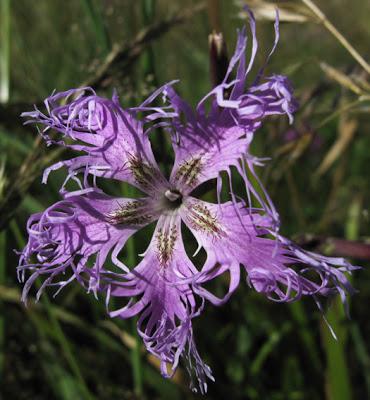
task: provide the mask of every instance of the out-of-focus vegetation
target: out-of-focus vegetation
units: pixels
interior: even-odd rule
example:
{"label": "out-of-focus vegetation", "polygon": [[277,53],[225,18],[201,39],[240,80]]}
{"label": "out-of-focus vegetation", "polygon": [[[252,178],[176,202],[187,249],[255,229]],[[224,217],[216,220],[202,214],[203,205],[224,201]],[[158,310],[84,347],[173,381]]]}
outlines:
{"label": "out-of-focus vegetation", "polygon": [[[0,397],[6,399],[188,399],[197,397],[188,390],[186,375],[181,370],[171,382],[160,377],[157,361],[145,352],[135,333],[135,322],[107,319],[104,304],[87,295],[76,285],[71,285],[54,299],[51,292],[35,304],[31,301],[27,309],[20,302],[20,287],[16,278],[17,255],[12,250],[23,248],[26,238],[25,225],[29,214],[42,210],[57,200],[63,172],[54,172],[47,187],[40,184],[41,168],[62,156],[59,149],[46,149],[33,127],[23,127],[19,114],[39,103],[55,89],[60,91],[90,83],[108,97],[116,87],[124,107],[137,104],[158,85],[179,78],[178,91],[194,105],[210,89],[208,45],[208,34],[214,29],[223,31],[231,54],[235,43],[236,31],[245,21],[240,2],[208,0],[203,7],[198,1],[141,0],[137,1],[101,0],[52,1],[0,0],[0,277]],[[283,233],[293,237],[304,246],[331,255],[344,255],[365,268],[353,275],[353,285],[360,291],[350,301],[351,319],[346,317],[336,298],[325,304],[326,314],[338,337],[335,342],[311,298],[288,305],[274,304],[242,284],[230,302],[221,308],[208,306],[202,317],[193,322],[199,350],[213,370],[217,382],[210,385],[207,399],[319,400],[370,399],[370,325],[368,316],[370,296],[369,247],[369,167],[370,163],[369,104],[370,90],[369,75],[350,49],[363,56],[368,55],[370,3],[363,0],[317,0],[316,4],[337,30],[333,32],[325,19],[309,7],[310,1],[278,1],[247,0],[258,18],[259,52],[256,65],[261,65],[273,42],[272,16],[275,4],[281,7],[281,41],[266,73],[285,73],[292,81],[301,106],[292,127],[282,118],[269,120],[256,136],[253,153],[272,158],[261,177],[281,214]],[[108,193],[120,194],[123,187],[104,183]],[[156,151],[163,160],[170,149],[156,146]],[[148,240],[142,232],[132,246]],[[336,33],[341,32],[348,41],[349,48]],[[227,284],[220,279],[215,290]]]}

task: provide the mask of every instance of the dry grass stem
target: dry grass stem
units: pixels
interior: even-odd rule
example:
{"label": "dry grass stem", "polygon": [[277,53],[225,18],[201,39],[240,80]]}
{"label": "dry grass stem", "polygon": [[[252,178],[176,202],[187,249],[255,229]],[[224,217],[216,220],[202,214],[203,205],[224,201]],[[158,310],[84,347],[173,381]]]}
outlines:
{"label": "dry grass stem", "polygon": [[326,155],[318,168],[315,173],[316,176],[320,176],[327,172],[333,164],[343,153],[348,147],[353,139],[358,126],[357,120],[346,117],[342,117],[340,120],[338,130],[338,138],[332,146]]}
{"label": "dry grass stem", "polygon": [[321,68],[324,72],[329,78],[334,80],[339,83],[339,84],[345,88],[350,90],[356,94],[359,95],[365,94],[364,93],[363,89],[359,86],[349,77],[340,71],[338,69],[331,66],[324,62],[321,62],[320,65]]}
{"label": "dry grass stem", "polygon": [[[280,9],[279,10],[279,17],[280,21],[301,23],[306,22],[311,19],[311,15],[306,11],[305,7],[302,6],[293,1],[277,1],[271,2],[263,0],[246,0],[244,1],[240,1],[241,5],[247,4],[249,8],[254,12],[256,19],[274,21],[276,17],[276,8]],[[242,13],[243,19],[246,13]]]}
{"label": "dry grass stem", "polygon": [[370,66],[365,60],[349,42],[335,27],[327,18],[317,5],[310,0],[301,0],[315,15],[319,20],[326,28],[346,49],[352,56],[364,69],[370,75]]}

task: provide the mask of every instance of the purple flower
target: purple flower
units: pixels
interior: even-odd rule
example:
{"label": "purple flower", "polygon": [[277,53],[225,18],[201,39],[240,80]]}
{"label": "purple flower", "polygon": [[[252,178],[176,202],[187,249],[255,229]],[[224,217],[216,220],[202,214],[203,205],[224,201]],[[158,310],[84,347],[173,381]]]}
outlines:
{"label": "purple flower", "polygon": [[[105,294],[109,315],[126,319],[139,314],[138,331],[148,351],[160,359],[162,376],[171,377],[176,370],[181,356],[185,359],[194,390],[198,387],[203,394],[207,389],[206,377],[213,380],[211,370],[198,355],[193,336],[192,319],[200,315],[206,300],[217,306],[225,303],[240,284],[240,265],[246,270],[248,285],[274,301],[287,302],[299,299],[302,295],[318,296],[339,293],[344,301],[352,289],[344,273],[355,269],[343,259],[325,257],[302,250],[278,234],[279,216],[262,185],[263,195],[250,183],[248,176],[253,175],[258,179],[254,169],[264,161],[250,155],[249,147],[255,133],[266,116],[283,113],[291,119],[296,106],[289,83],[285,77],[275,75],[262,80],[263,67],[252,85],[245,90],[247,76],[252,66],[257,48],[254,20],[251,16],[252,40],[252,55],[249,65],[245,65],[246,37],[245,28],[239,33],[236,49],[223,82],[202,99],[194,111],[177,93],[170,83],[159,89],[138,108],[125,110],[120,107],[117,96],[110,100],[97,96],[93,90],[88,88],[54,94],[45,101],[46,113],[37,110],[23,114],[32,122],[44,125],[42,133],[48,144],[55,143],[83,153],[79,156],[58,163],[45,170],[44,183],[50,171],[63,167],[68,169],[67,182],[74,178],[80,185],[80,191],[68,192],[63,184],[61,192],[63,199],[43,212],[30,216],[27,227],[30,240],[21,255],[18,270],[21,280],[25,282],[23,294],[24,302],[35,279],[44,277],[38,296],[46,286],[56,286],[59,290],[74,280],[96,295]],[[130,236],[153,221],[157,221],[153,237],[140,263],[131,271],[118,257]],[[176,161],[168,180],[164,177],[153,155],[148,136],[158,125],[170,133]],[[118,180],[134,185],[144,193],[145,197],[134,199],[110,197],[89,181],[89,176]],[[202,268],[196,268],[185,251],[181,231],[182,222],[188,227],[208,255]],[[217,179],[218,203],[209,203],[191,196],[194,189],[213,178]],[[229,287],[221,299],[205,288],[203,284],[225,273],[229,274]],[[233,193],[231,167],[236,169],[245,185],[247,203]],[[230,201],[221,204],[222,170],[229,176]],[[109,302],[112,297],[126,300],[125,305],[115,310],[110,310]],[[153,102],[161,94],[166,104],[162,107],[153,106]],[[250,207],[252,195],[260,203],[259,209]],[[106,266],[108,257],[117,268],[113,271]],[[205,99],[211,99],[210,111],[206,112]],[[50,128],[57,132],[56,139],[49,132]],[[237,78],[229,80],[235,68]],[[76,178],[80,172],[83,177],[82,183]],[[276,38],[273,51],[277,43],[278,32],[276,23]],[[145,115],[140,121],[138,111]],[[32,272],[26,280],[26,271]]]}

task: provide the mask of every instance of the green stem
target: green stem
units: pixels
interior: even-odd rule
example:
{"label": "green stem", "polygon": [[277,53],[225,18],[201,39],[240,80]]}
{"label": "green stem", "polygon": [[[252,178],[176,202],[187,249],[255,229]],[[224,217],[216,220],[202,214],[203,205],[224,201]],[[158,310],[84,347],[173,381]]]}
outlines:
{"label": "green stem", "polygon": [[[139,397],[143,396],[143,373],[141,355],[141,341],[139,336],[137,332],[137,318],[133,316],[131,329],[132,331],[132,335],[135,339],[135,344],[131,350],[131,361],[133,374],[134,388],[135,395]],[[134,265],[137,261],[136,251],[135,247],[135,243],[133,240],[129,240],[126,244],[125,248],[127,251],[127,261],[129,265]],[[122,187],[123,195],[129,198],[134,197],[134,189],[127,185],[128,186]]]}
{"label": "green stem", "polygon": [[106,54],[110,51],[111,47],[109,35],[105,24],[103,16],[101,12],[94,4],[93,0],[82,0],[82,3],[92,23],[96,37],[97,41],[102,49],[104,54]]}
{"label": "green stem", "polygon": [[135,345],[131,351],[131,361],[133,369],[134,391],[137,397],[141,397],[143,394],[143,375],[141,355],[141,345],[140,338],[137,332],[137,319],[135,316],[132,320],[132,334],[135,339]]}
{"label": "green stem", "polygon": [[[156,0],[142,0],[142,11],[144,26],[150,25],[153,21],[155,13],[155,6]],[[144,77],[149,74],[155,75],[155,70],[154,55],[152,46],[148,46],[148,47],[143,55],[143,69]],[[154,80],[153,84],[156,85],[156,83]]]}
{"label": "green stem", "polygon": [[[325,328],[324,330],[324,344],[327,360],[327,392],[329,400],[348,400],[352,399],[352,390],[348,367],[346,357],[346,344],[348,337],[348,327],[344,323],[346,317],[339,296],[334,300],[330,309],[327,314],[328,321],[334,330],[338,338],[337,342]],[[349,208],[345,235],[347,240],[357,240],[359,232],[359,224],[361,217],[361,202],[356,198]]]}
{"label": "green stem", "polygon": [[327,397],[330,400],[349,400],[352,398],[348,367],[346,362],[345,351],[347,333],[347,329],[343,324],[345,316],[342,305],[339,298],[335,298],[330,308],[327,313],[327,318],[336,335],[338,340],[334,339],[326,326],[323,327],[323,337],[327,363],[326,379]]}

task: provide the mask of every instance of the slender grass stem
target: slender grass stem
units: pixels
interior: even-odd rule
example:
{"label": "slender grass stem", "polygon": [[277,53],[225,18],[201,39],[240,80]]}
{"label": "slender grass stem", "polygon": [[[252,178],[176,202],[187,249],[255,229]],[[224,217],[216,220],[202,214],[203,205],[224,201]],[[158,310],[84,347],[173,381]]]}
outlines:
{"label": "slender grass stem", "polygon": [[[132,325],[131,327],[132,335],[135,341],[134,345],[131,350],[131,362],[133,375],[134,389],[135,395],[139,397],[143,396],[143,372],[141,354],[141,341],[139,336],[137,332],[137,318],[133,316],[132,321]],[[135,265],[137,261],[136,248],[134,240],[129,240],[126,244],[125,248],[127,252],[127,260],[129,265]],[[129,198],[134,197],[134,189],[130,186],[126,186],[122,187],[123,194]]]}
{"label": "slender grass stem", "polygon": [[[146,50],[143,55],[143,67],[144,71],[143,72],[145,79],[145,75],[152,74],[155,79],[155,68],[154,55],[152,46],[149,46]],[[151,24],[155,15],[155,6],[156,0],[142,0],[142,12],[144,25],[147,26]],[[154,80],[153,84],[155,85],[156,83]]]}
{"label": "slender grass stem", "polygon": [[102,11],[97,8],[92,0],[82,0],[82,3],[92,23],[95,35],[98,43],[102,50],[105,55],[111,50],[111,46],[108,31],[104,22],[104,18],[101,12]]}
{"label": "slender grass stem", "polygon": [[327,18],[317,5],[310,0],[302,0],[303,3],[317,16],[319,20],[325,27],[341,44],[352,56],[364,69],[370,75],[370,66],[360,54],[353,47],[349,42],[336,28]]}
{"label": "slender grass stem", "polygon": [[140,338],[137,332],[137,319],[135,316],[132,320],[132,333],[135,340],[135,344],[131,351],[131,363],[133,368],[134,390],[136,396],[143,396],[143,372],[141,354],[141,347]]}
{"label": "slender grass stem", "polygon": [[354,101],[346,104],[338,109],[323,120],[316,126],[315,127],[316,130],[320,129],[325,125],[334,119],[342,114],[342,113],[347,112],[352,108],[353,108],[360,104],[363,100],[358,99]]}

